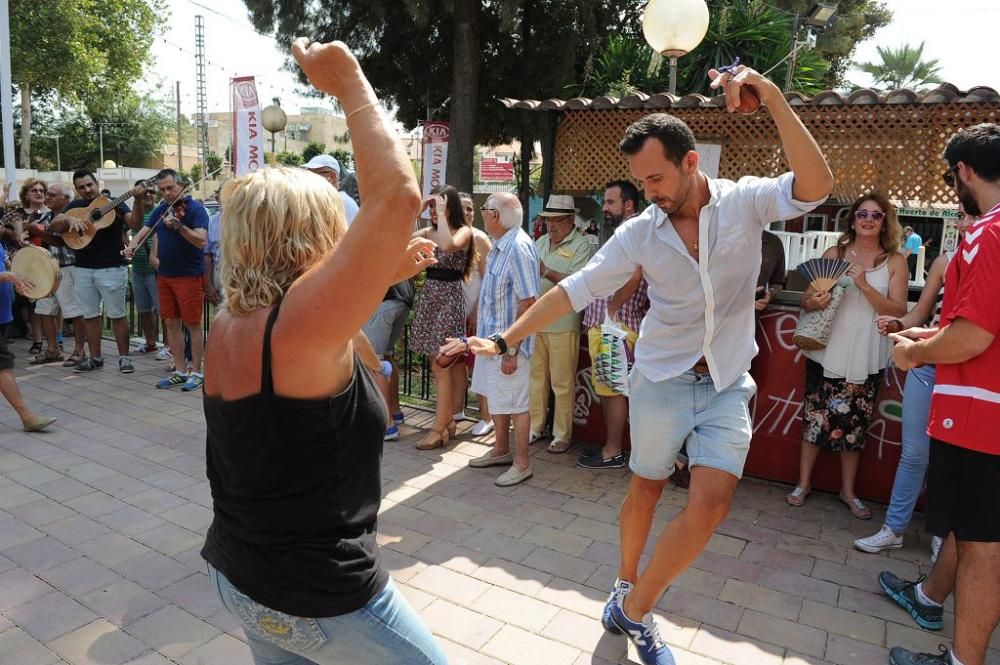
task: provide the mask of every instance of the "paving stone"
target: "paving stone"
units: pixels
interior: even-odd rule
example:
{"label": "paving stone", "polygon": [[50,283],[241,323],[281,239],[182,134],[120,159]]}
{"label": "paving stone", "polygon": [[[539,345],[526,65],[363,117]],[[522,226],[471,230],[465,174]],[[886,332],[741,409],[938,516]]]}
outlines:
{"label": "paving stone", "polygon": [[214,516],[212,510],[191,502],[166,511],[160,514],[162,518],[194,532],[204,533],[211,524]]}
{"label": "paving stone", "polygon": [[29,541],[3,550],[3,554],[6,558],[32,572],[37,572],[70,561],[79,557],[78,553],[67,547],[54,538],[47,536]]}
{"label": "paving stone", "polygon": [[73,560],[57,566],[52,567],[38,573],[39,577],[65,593],[75,597],[99,588],[105,587],[121,579],[121,576],[87,557],[81,556]]}
{"label": "paving stone", "polygon": [[174,665],[174,662],[169,660],[160,654],[155,652],[150,652],[134,660],[130,660],[124,665]]}
{"label": "paving stone", "polygon": [[196,648],[179,660],[182,665],[251,665],[252,659],[249,648],[245,643],[226,634],[222,634],[203,645]]}
{"label": "paving stone", "polygon": [[76,515],[45,525],[41,530],[67,545],[74,546],[113,534],[110,529],[89,518],[82,515]]}
{"label": "paving stone", "polygon": [[61,661],[58,656],[20,629],[15,627],[0,633],[0,662],[12,665],[50,665]]}
{"label": "paving stone", "polygon": [[724,663],[739,665],[752,663],[756,665],[781,665],[786,649],[713,627],[702,627],[697,633],[691,645],[690,650],[696,653],[713,658]]}
{"label": "paving stone", "polygon": [[165,523],[146,531],[131,535],[133,539],[165,555],[172,556],[203,544],[205,540],[204,536],[195,533],[171,523]]}
{"label": "paving stone", "polygon": [[153,613],[126,626],[125,631],[170,658],[177,659],[219,635],[218,629],[173,605],[168,605]]}
{"label": "paving stone", "polygon": [[815,602],[807,599],[803,601],[802,609],[799,619],[800,623],[818,628],[856,640],[863,641],[878,645],[885,644],[886,622],[873,616],[862,614]]}
{"label": "paving stone", "polygon": [[505,665],[497,660],[484,655],[478,652],[456,643],[439,637],[438,642],[444,651],[449,663],[456,665]]}
{"label": "paving stone", "polygon": [[497,557],[514,562],[520,562],[530,554],[537,546],[533,543],[527,542],[497,534],[492,534],[481,532],[462,539],[461,543],[463,547],[478,553],[487,554],[491,557]]}
{"label": "paving stone", "polygon": [[11,547],[45,536],[42,532],[16,518],[0,519],[0,544],[5,548]]}
{"label": "paving stone", "polygon": [[147,615],[165,606],[167,601],[129,580],[122,580],[81,596],[80,601],[115,625],[122,626]]}
{"label": "paving stone", "polygon": [[461,605],[468,605],[488,590],[489,585],[481,581],[440,566],[429,566],[407,581],[409,585]]}
{"label": "paving stone", "polygon": [[380,554],[382,564],[395,580],[403,582],[409,581],[413,577],[428,567],[426,563],[415,558],[405,554],[400,553],[390,549],[383,549]]}
{"label": "paving stone", "polygon": [[385,525],[380,521],[377,541],[380,547],[387,548],[406,554],[412,554],[433,541],[433,539],[421,533],[416,532],[399,525],[391,523]]}
{"label": "paving stone", "polygon": [[434,634],[443,636],[457,643],[478,651],[486,644],[488,640],[502,628],[503,623],[442,599],[437,599],[422,612],[422,617]]}
{"label": "paving stone", "polygon": [[120,510],[104,515],[95,518],[98,522],[121,534],[131,537],[169,523],[145,511],[130,505]]}
{"label": "paving stone", "polygon": [[553,578],[546,586],[537,593],[536,598],[561,608],[568,609],[590,617],[600,617],[608,594],[599,590],[560,578]]}
{"label": "paving stone", "polygon": [[429,593],[419,590],[399,581],[394,578],[394,583],[416,612],[420,612],[438,598]]}
{"label": "paving stone", "polygon": [[882,593],[870,593],[845,587],[841,589],[838,607],[872,616],[880,617],[887,620],[906,625],[911,625],[912,621],[909,614],[893,601]]}
{"label": "paving stone", "polygon": [[192,569],[177,561],[158,552],[151,551],[119,563],[110,565],[111,568],[148,589],[154,591],[159,590],[191,575]]}
{"label": "paving stone", "polygon": [[579,650],[559,642],[534,635],[516,627],[507,625],[495,634],[482,649],[483,653],[497,658],[512,665],[536,665],[541,662],[550,665],[572,665],[580,654]]}
{"label": "paving stone", "polygon": [[93,491],[91,487],[72,478],[66,477],[41,485],[36,490],[54,501],[64,501],[82,496]]}
{"label": "paving stone", "polygon": [[801,607],[802,599],[794,596],[734,580],[728,580],[718,599],[750,608],[759,610],[773,616],[793,620],[797,619]]}
{"label": "paving stone", "polygon": [[498,587],[489,587],[487,591],[474,600],[468,608],[509,624],[521,627],[532,632],[538,632],[561,611],[558,608],[541,601]]}
{"label": "paving stone", "polygon": [[783,533],[780,538],[777,547],[790,552],[806,555],[842,564],[846,562],[846,554],[843,547],[833,544],[821,542],[810,538],[787,533]]}
{"label": "paving stone", "polygon": [[5,511],[24,522],[35,527],[40,527],[50,523],[76,514],[75,512],[48,498],[8,508]]}
{"label": "paving stone", "polygon": [[415,554],[420,560],[428,563],[440,565],[463,574],[470,574],[490,560],[491,556],[456,545],[439,541],[433,541],[418,550]]}
{"label": "paving stone", "polygon": [[753,637],[767,643],[817,657],[822,657],[825,653],[827,638],[827,632],[791,621],[782,620],[770,615],[748,609],[744,613],[739,625],[737,632],[741,634]]}
{"label": "paving stone", "polygon": [[722,590],[727,580],[722,576],[695,568],[691,567],[686,570],[677,578],[671,584],[672,587],[677,587],[702,594],[711,597],[718,597]]}
{"label": "paving stone", "polygon": [[[627,642],[623,639],[610,637],[598,618],[591,618],[566,610],[559,610],[555,617],[548,621],[540,631],[540,635],[554,640],[612,662],[620,660],[627,653]],[[537,630],[537,626],[526,626],[527,631]]]}
{"label": "paving stone", "polygon": [[810,576],[817,562],[812,556],[798,554],[760,543],[749,542],[740,559],[787,571]]}
{"label": "paving stone", "polygon": [[131,660],[149,648],[131,637],[103,619],[99,619],[50,643],[47,646],[74,665],[119,665]]}
{"label": "paving stone", "polygon": [[542,525],[536,525],[523,536],[523,540],[554,550],[578,557],[582,554],[593,541],[591,538],[576,535]]}
{"label": "paving stone", "polygon": [[492,559],[477,570],[471,575],[478,579],[524,595],[533,596],[537,595],[545,585],[551,581],[554,576],[518,564],[500,559]]}
{"label": "paving stone", "polygon": [[884,665],[888,660],[888,649],[865,642],[861,642],[846,637],[831,633],[828,638],[827,650],[825,656],[826,660],[837,665]]}
{"label": "paving stone", "polygon": [[100,563],[109,567],[113,567],[127,560],[152,551],[151,549],[123,535],[112,533],[91,541],[76,545],[74,549],[94,559]]}
{"label": "paving stone", "polygon": [[738,558],[709,551],[703,551],[692,565],[696,568],[711,572],[726,578],[734,579],[753,584],[762,582],[766,571],[764,566]]}
{"label": "paving stone", "polygon": [[199,572],[162,589],[157,591],[157,595],[168,600],[179,607],[200,618],[207,618],[225,609],[207,575]]}
{"label": "paving stone", "polygon": [[539,546],[521,562],[523,565],[556,575],[577,582],[585,582],[596,571],[599,566],[592,562]]}
{"label": "paving stone", "polygon": [[55,591],[46,595],[25,603],[6,611],[7,616],[26,632],[40,642],[46,643],[89,623],[98,617],[93,612],[61,592]]}
{"label": "paving stone", "polygon": [[21,604],[43,596],[53,591],[53,587],[21,568],[15,568],[0,574],[0,611],[6,611]]}
{"label": "paving stone", "polygon": [[126,503],[103,492],[96,491],[89,494],[85,495],[66,501],[64,505],[83,515],[93,518],[108,514],[129,507]]}
{"label": "paving stone", "polygon": [[[89,484],[111,496],[121,499],[134,495],[149,489],[149,485],[130,476],[123,473],[116,473],[91,481]],[[105,458],[107,464],[111,467],[111,462]]]}
{"label": "paving stone", "polygon": [[123,500],[130,505],[155,515],[187,503],[186,499],[158,488],[153,487],[124,498]]}
{"label": "paving stone", "polygon": [[763,586],[792,595],[810,599],[832,605],[836,604],[840,589],[837,585],[793,572],[776,569],[769,569],[764,573]]}
{"label": "paving stone", "polygon": [[672,612],[718,628],[735,631],[743,614],[743,607],[727,602],[708,597],[676,587],[671,587],[657,604],[658,608],[668,612]]}

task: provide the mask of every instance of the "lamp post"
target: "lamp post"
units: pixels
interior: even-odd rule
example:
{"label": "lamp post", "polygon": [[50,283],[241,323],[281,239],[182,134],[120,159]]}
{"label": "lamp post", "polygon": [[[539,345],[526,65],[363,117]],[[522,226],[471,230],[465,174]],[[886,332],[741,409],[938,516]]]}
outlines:
{"label": "lamp post", "polygon": [[[807,15],[796,15],[793,22],[792,43],[792,49],[790,54],[784,90],[788,92],[792,91],[794,74],[798,50],[803,47],[815,47],[817,34],[822,32],[836,21],[837,4],[819,2],[814,4]],[[805,40],[800,41],[798,35],[802,27],[806,28],[806,35]]]}
{"label": "lamp post", "polygon": [[709,13],[705,0],[650,0],[644,12],[642,25],[643,35],[653,50],[669,58],[670,66],[669,94],[676,95],[677,62],[678,58],[688,53],[698,46],[704,38],[709,25]]}
{"label": "lamp post", "polygon": [[280,99],[276,97],[272,99],[273,104],[263,109],[261,115],[263,125],[265,129],[271,133],[271,153],[275,154],[275,133],[284,129],[287,123],[287,116],[280,106]]}

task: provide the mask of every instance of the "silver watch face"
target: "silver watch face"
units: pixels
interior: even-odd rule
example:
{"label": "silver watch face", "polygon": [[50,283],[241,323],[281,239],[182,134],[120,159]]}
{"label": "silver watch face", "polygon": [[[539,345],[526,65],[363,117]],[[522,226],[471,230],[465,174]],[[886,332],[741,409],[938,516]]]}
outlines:
{"label": "silver watch face", "polygon": [[518,349],[514,347],[509,347],[506,352],[508,354],[506,355],[515,356],[518,354]]}

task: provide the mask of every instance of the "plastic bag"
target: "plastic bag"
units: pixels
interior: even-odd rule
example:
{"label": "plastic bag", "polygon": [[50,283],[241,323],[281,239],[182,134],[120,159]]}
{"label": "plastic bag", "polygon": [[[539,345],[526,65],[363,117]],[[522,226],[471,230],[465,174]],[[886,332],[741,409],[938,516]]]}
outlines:
{"label": "plastic bag", "polygon": [[628,333],[609,318],[606,317],[601,326],[601,338],[596,357],[592,359],[595,378],[619,395],[628,396],[629,392],[629,373],[634,361],[634,356],[627,343]]}

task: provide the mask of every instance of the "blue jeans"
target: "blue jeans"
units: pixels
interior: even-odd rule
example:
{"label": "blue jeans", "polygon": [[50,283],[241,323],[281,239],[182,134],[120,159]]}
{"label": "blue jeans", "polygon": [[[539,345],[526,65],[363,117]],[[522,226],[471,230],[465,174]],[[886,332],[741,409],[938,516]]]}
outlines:
{"label": "blue jeans", "polygon": [[901,456],[895,477],[885,523],[895,534],[900,535],[905,531],[910,521],[923,484],[928,465],[930,438],[927,432],[932,391],[935,384],[935,368],[930,365],[909,370],[905,381],[903,399],[902,444]]}
{"label": "blue jeans", "polygon": [[384,590],[361,609],[344,615],[320,619],[297,617],[273,610],[254,601],[234,587],[221,572],[209,565],[209,577],[225,607],[240,623],[246,635],[255,665],[329,665],[347,663],[354,665],[446,665],[447,659],[427,628],[390,579]]}

